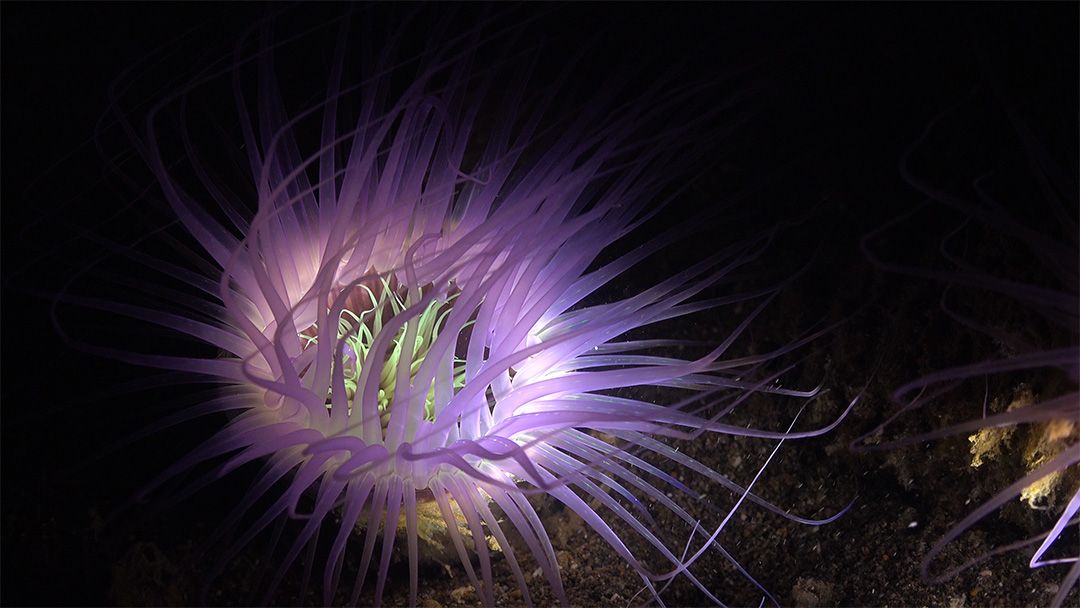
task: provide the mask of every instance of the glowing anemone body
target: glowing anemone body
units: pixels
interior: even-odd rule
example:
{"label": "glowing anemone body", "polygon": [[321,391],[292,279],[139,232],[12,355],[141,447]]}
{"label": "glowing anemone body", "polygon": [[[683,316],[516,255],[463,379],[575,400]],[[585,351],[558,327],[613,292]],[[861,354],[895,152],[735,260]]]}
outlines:
{"label": "glowing anemone body", "polygon": [[[668,172],[695,149],[671,144],[714,118],[671,121],[672,108],[688,91],[644,92],[636,103],[614,103],[614,86],[554,124],[548,115],[558,89],[526,100],[527,77],[506,86],[487,70],[470,74],[466,53],[428,58],[403,89],[391,84],[393,70],[378,69],[358,86],[342,88],[339,62],[325,100],[289,118],[269,61],[260,69],[255,113],[237,86],[241,130],[258,203],[253,215],[217,187],[185,138],[186,158],[206,193],[194,194],[178,180],[157,144],[155,116],[171,99],[152,112],[144,150],[171,206],[221,272],[177,274],[207,295],[198,315],[141,315],[214,345],[223,354],[213,359],[146,358],[143,362],[207,375],[234,387],[194,412],[231,411],[227,426],[162,475],[162,481],[199,463],[221,459],[209,477],[217,478],[249,462],[265,463],[251,490],[221,526],[228,530],[249,518],[222,561],[285,515],[304,519],[302,528],[278,562],[276,582],[307,548],[325,547],[324,602],[331,603],[341,578],[345,544],[362,528],[362,560],[349,599],[357,603],[370,567],[376,565],[374,601],[381,599],[398,530],[385,522],[404,521],[411,576],[411,602],[417,601],[418,507],[436,504],[458,557],[485,604],[494,603],[490,547],[499,546],[528,602],[528,586],[506,531],[512,526],[558,598],[566,602],[554,550],[527,496],[543,491],[576,513],[640,574],[648,589],[681,573],[713,598],[688,568],[700,552],[713,547],[734,563],[716,540],[732,513],[714,530],[706,530],[668,495],[671,488],[695,496],[676,476],[641,457],[648,451],[702,473],[743,499],[783,512],[655,438],[717,432],[777,439],[814,434],[729,426],[720,420],[755,391],[808,399],[815,393],[780,389],[761,366],[795,346],[752,357],[732,359],[727,352],[775,291],[702,297],[762,251],[769,234],[752,235],[627,297],[586,305],[586,299],[651,256],[692,233],[692,221],[655,235],[600,263],[601,254],[644,226],[664,205]],[[691,344],[673,340],[629,339],[626,333],[658,322],[749,300],[752,310],[726,338],[690,360],[649,354],[650,349]],[[702,549],[681,557],[660,538],[640,496],[674,511]],[[650,573],[587,498],[624,522],[667,560],[666,573]],[[612,389],[641,385],[669,387],[686,397],[665,405],[613,394]],[[501,92],[482,138],[474,134],[478,112],[498,82]],[[296,131],[317,118],[319,145],[303,151]],[[335,514],[341,517],[330,542],[319,545],[319,531]],[[647,139],[638,130],[661,118],[669,125]],[[339,118],[338,106],[347,103],[356,108],[348,125]],[[618,439],[620,447],[595,437],[593,430]]]}

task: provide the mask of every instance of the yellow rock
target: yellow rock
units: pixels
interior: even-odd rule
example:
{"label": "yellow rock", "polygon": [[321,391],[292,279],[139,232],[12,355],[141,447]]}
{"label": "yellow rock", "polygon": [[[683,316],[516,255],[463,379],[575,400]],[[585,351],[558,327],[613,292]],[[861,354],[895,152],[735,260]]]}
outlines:
{"label": "yellow rock", "polygon": [[[977,433],[968,437],[972,445],[970,449],[972,456],[971,467],[979,468],[985,461],[994,459],[1000,454],[1002,447],[1011,439],[1016,429],[1015,425],[1007,427],[996,427],[980,429]],[[1035,402],[1035,395],[1029,386],[1021,384],[1014,391],[1013,399],[1004,410],[1010,411],[1027,406]],[[995,411],[999,409],[1000,400],[996,399],[990,410]]]}
{"label": "yellow rock", "polygon": [[[417,506],[417,535],[419,546],[419,553],[423,559],[428,559],[444,565],[455,564],[459,559],[448,530],[447,524],[437,503],[431,498],[424,500],[418,495]],[[457,530],[461,535],[468,551],[472,552],[474,548],[472,531],[464,514],[455,500],[449,498],[449,504]],[[397,524],[397,531],[400,538],[397,542],[403,547],[407,531],[405,511],[402,507]],[[498,552],[502,551],[498,541],[490,535],[485,535],[486,544],[491,551]],[[357,532],[361,531],[366,526],[367,518],[362,516],[357,523]]]}
{"label": "yellow rock", "polygon": [[[1059,419],[1038,426],[1025,447],[1023,455],[1026,469],[1032,471],[1058,455],[1074,439],[1079,435],[1080,428],[1073,420]],[[1064,479],[1063,471],[1054,471],[1023,489],[1020,499],[1034,509],[1046,508],[1046,503]]]}
{"label": "yellow rock", "polygon": [[[1059,419],[1031,426],[1020,454],[1026,470],[1031,472],[1058,455],[1066,447],[1080,438],[1080,425],[1070,419]],[[971,445],[970,451],[972,455],[971,466],[977,468],[986,462],[1000,457],[1009,445],[1018,427],[983,428],[968,438]],[[1066,476],[1061,471],[1056,471],[1045,476],[1023,489],[1020,499],[1034,509],[1045,509],[1046,504]],[[1037,397],[1029,386],[1022,384],[1014,389],[1013,398],[1004,411],[1010,411],[1037,403]],[[991,407],[995,411],[1000,411],[1000,407]],[[999,406],[1000,400],[995,400],[995,406]]]}

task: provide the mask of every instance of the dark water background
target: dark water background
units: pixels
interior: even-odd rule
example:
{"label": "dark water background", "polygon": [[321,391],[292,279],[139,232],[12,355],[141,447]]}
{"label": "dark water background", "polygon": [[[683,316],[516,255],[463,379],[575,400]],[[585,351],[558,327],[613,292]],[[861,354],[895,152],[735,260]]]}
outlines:
{"label": "dark water background", "polygon": [[[726,543],[783,604],[862,605],[1042,605],[1052,598],[1062,570],[1029,571],[1024,555],[1003,556],[937,587],[919,581],[918,559],[949,525],[1015,476],[1016,469],[975,473],[968,467],[965,437],[883,453],[853,454],[846,446],[889,413],[888,392],[903,382],[934,369],[995,355],[993,346],[951,323],[938,308],[941,285],[877,273],[858,250],[859,237],[924,199],[899,176],[898,161],[934,118],[960,103],[919,155],[919,170],[945,183],[966,182],[985,170],[1023,170],[1024,158],[1000,98],[1008,97],[1075,185],[1077,169],[1077,4],[1025,5],[632,5],[550,6],[528,31],[547,35],[564,52],[606,36],[581,59],[584,74],[640,66],[646,72],[676,61],[689,81],[740,70],[731,87],[759,90],[733,136],[716,144],[717,162],[673,212],[686,214],[739,193],[737,221],[708,226],[699,240],[681,245],[681,255],[695,256],[755,225],[813,210],[810,219],[783,234],[764,262],[781,275],[816,253],[813,264],[756,325],[749,348],[780,342],[819,321],[849,321],[812,350],[798,383],[813,385],[823,377],[830,393],[815,421],[821,424],[866,385],[866,398],[833,435],[787,448],[762,481],[763,494],[804,514],[837,508],[859,495],[849,515],[826,528],[806,528],[751,511]],[[232,33],[263,11],[261,5],[2,4],[2,264],[2,602],[6,605],[190,604],[198,601],[199,543],[244,488],[243,472],[170,509],[134,508],[113,516],[133,492],[222,421],[190,425],[108,455],[100,450],[187,396],[159,389],[130,392],[116,390],[146,373],[72,350],[56,335],[50,317],[50,295],[101,249],[79,233],[106,217],[113,235],[136,235],[162,216],[151,195],[131,211],[137,188],[104,174],[102,155],[124,154],[123,137],[111,126],[94,131],[108,104],[107,90],[125,67],[194,26],[210,23],[214,35],[182,45],[185,54],[161,62],[162,71],[230,49]],[[553,505],[544,506],[574,604],[626,605],[638,586],[606,547]],[[890,233],[886,253],[912,262],[932,261],[950,215],[929,214]],[[746,477],[767,452],[769,446],[715,438],[682,447],[712,467]],[[978,551],[1047,528],[1049,517],[1017,512],[995,516],[967,550]],[[259,558],[247,555],[214,586],[211,603],[244,604],[252,601]],[[757,604],[757,593],[721,565],[704,563],[702,579],[736,604]],[[435,568],[424,570],[421,598],[445,605],[477,599],[454,591],[466,583]],[[1003,201],[1041,231],[1061,230],[1040,212],[1035,193]],[[1002,268],[1026,277],[1041,278],[1012,244],[1004,243]],[[722,336],[725,320],[697,321],[671,329],[686,336]],[[670,605],[699,605],[705,600],[683,582],[664,595]],[[995,397],[1006,397],[1018,383],[1056,380],[1026,376],[995,384]],[[279,604],[298,603],[298,574],[283,584]],[[407,577],[388,590],[388,604],[406,601]],[[925,430],[935,419],[908,421],[898,432]],[[511,579],[502,568],[503,600],[512,604]],[[298,77],[318,79],[325,65],[305,76],[302,65],[287,65]],[[324,4],[307,17],[315,21],[338,10]],[[668,268],[659,260],[648,271],[660,277]],[[784,415],[763,405],[759,416]],[[713,92],[717,104],[731,93]]]}

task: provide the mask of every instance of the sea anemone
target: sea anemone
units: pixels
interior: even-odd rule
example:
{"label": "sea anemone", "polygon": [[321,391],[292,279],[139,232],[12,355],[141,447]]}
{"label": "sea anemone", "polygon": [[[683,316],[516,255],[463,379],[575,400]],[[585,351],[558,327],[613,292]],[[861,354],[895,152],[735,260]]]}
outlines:
{"label": "sea anemone", "polygon": [[[775,236],[776,227],[754,232],[621,297],[603,290],[679,242],[700,237],[711,210],[655,230],[655,219],[684,191],[678,182],[724,131],[716,125],[739,100],[693,112],[704,85],[662,80],[632,93],[618,74],[592,89],[587,102],[569,104],[558,81],[538,91],[530,80],[536,49],[506,53],[517,27],[499,15],[456,36],[437,25],[425,51],[400,61],[395,54],[396,33],[356,83],[349,82],[350,18],[340,20],[326,93],[290,112],[273,58],[289,40],[274,40],[274,18],[241,37],[231,59],[209,65],[150,108],[144,127],[118,112],[176,218],[202,251],[194,267],[131,251],[132,258],[184,285],[154,293],[164,305],[67,298],[164,327],[213,346],[215,356],[109,352],[134,363],[194,374],[220,386],[213,397],[153,424],[152,431],[211,414],[227,413],[224,427],[148,484],[144,497],[183,473],[206,467],[188,489],[197,489],[249,463],[262,464],[253,484],[213,537],[227,540],[217,562],[219,569],[273,523],[289,517],[302,523],[280,556],[263,601],[306,549],[305,582],[315,556],[321,556],[324,603],[334,603],[349,540],[362,535],[362,556],[348,600],[357,604],[374,563],[374,603],[381,602],[401,521],[409,564],[411,604],[417,601],[422,519],[435,515],[484,605],[495,603],[491,554],[501,551],[527,603],[531,602],[522,557],[533,560],[560,602],[567,603],[555,551],[529,496],[547,494],[579,517],[636,571],[652,598],[681,574],[717,603],[719,599],[689,568],[705,551],[717,551],[752,581],[719,541],[739,505],[747,501],[806,524],[826,522],[793,516],[751,492],[754,480],[744,486],[690,458],[662,440],[717,433],[777,440],[818,435],[834,426],[795,432],[797,413],[750,428],[726,418],[755,394],[811,400],[819,391],[783,388],[778,380],[789,367],[771,365],[822,332],[809,332],[772,351],[737,357],[732,348],[786,282],[749,290],[730,289]],[[240,145],[225,137],[210,147],[190,117],[198,95],[222,80],[232,81]],[[700,341],[649,336],[648,326],[721,310],[743,311],[726,337],[702,349]],[[715,526],[705,526],[670,496],[700,499],[674,469],[692,470],[732,492],[733,503]],[[242,152],[251,171],[246,184],[230,185],[206,159],[206,149]],[[686,525],[686,549],[672,547],[650,516],[649,503],[669,509]],[[664,559],[665,571],[650,570],[609,519],[613,517]],[[630,395],[626,387],[663,387],[664,403]],[[478,55],[500,57],[482,65]]]}
{"label": "sea anemone", "polygon": [[[961,325],[988,339],[997,356],[928,373],[895,389],[892,397],[899,409],[855,444],[860,448],[888,449],[956,435],[969,435],[972,468],[987,467],[986,461],[1006,459],[1002,452],[1019,452],[1024,474],[991,497],[947,531],[928,551],[921,563],[922,577],[939,583],[993,556],[1032,547],[1030,568],[1071,564],[1052,602],[1060,606],[1080,576],[1080,557],[1075,540],[1080,510],[1080,394],[1075,390],[1080,377],[1080,288],[1075,162],[1071,176],[1042,142],[1015,103],[995,85],[997,107],[989,113],[973,92],[934,119],[906,153],[900,167],[905,179],[927,200],[862,239],[866,257],[883,270],[936,281],[946,285],[941,297],[941,310]],[[954,170],[979,157],[964,139],[955,139],[968,125],[949,130],[942,122],[964,123],[960,116],[978,121],[1007,119],[1022,155],[993,153],[1012,162],[993,171],[979,166],[971,180],[952,178],[945,184],[919,170],[919,154],[930,148],[950,150],[957,144],[962,152],[947,161]],[[932,567],[948,546],[983,519],[1019,498],[1031,509],[1055,512],[1050,528],[1038,535],[991,549],[933,576]],[[888,260],[875,249],[902,224],[914,225],[918,216],[921,231],[948,216],[956,219],[940,242],[942,268]],[[913,418],[916,411],[921,419],[954,421],[924,433],[883,440],[882,432]],[[970,403],[965,387],[982,394],[982,415],[965,420],[965,413],[942,408],[931,414],[931,405]],[[950,145],[934,145],[945,138],[953,138]],[[992,392],[990,378],[1001,382]]]}

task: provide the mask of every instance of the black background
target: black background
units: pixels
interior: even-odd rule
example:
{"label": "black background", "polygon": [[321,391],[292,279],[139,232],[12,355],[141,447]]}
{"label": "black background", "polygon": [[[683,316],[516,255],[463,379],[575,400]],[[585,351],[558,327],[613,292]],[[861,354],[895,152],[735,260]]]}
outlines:
{"label": "black background", "polygon": [[[139,193],[106,173],[102,155],[124,153],[123,136],[113,126],[97,129],[108,104],[107,89],[127,66],[192,27],[211,24],[205,39],[186,43],[193,61],[231,49],[227,33],[241,28],[265,9],[255,4],[37,4],[5,2],[3,8],[2,106],[3,378],[2,382],[3,604],[109,604],[111,568],[130,533],[131,522],[98,522],[207,429],[196,427],[104,456],[100,450],[148,417],[131,410],[159,411],[170,396],[151,391],[134,397],[113,390],[143,372],[73,350],[53,331],[50,297],[101,248],[79,231],[127,205]],[[992,82],[998,82],[1073,177],[1076,171],[1077,5],[1024,3],[997,5],[744,5],[740,4],[543,6],[546,14],[529,28],[568,48],[603,31],[606,42],[583,59],[585,72],[640,66],[644,73],[678,60],[688,79],[707,79],[725,71],[745,69],[753,76],[732,86],[766,83],[746,127],[716,149],[725,159],[702,187],[719,194],[736,184],[753,190],[746,203],[777,217],[801,208],[820,207],[826,219],[807,225],[824,245],[804,297],[827,302],[838,285],[863,283],[881,288],[855,247],[859,236],[921,199],[900,177],[897,165],[905,149],[937,114],[969,96],[993,99]],[[971,148],[993,150],[1015,148],[1008,122],[997,112],[985,111],[957,128]],[[181,509],[203,517],[234,497],[225,491],[198,497]],[[149,211],[109,221],[117,234],[140,230],[160,212]],[[157,522],[165,535],[183,535],[184,515]],[[833,599],[843,605],[872,602],[865,590]],[[948,175],[954,167],[930,154],[926,170]],[[321,4],[315,11],[332,15],[339,7]]]}

